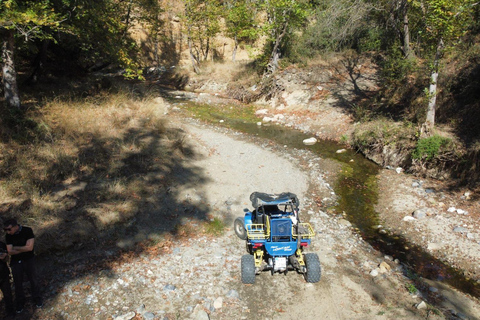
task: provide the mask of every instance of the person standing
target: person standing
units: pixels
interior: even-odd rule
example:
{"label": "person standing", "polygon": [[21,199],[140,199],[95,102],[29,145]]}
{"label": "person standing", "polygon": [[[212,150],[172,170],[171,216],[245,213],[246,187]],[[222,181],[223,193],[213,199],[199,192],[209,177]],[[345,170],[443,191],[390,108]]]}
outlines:
{"label": "person standing", "polygon": [[7,247],[5,243],[0,241],[0,289],[3,295],[3,299],[5,304],[5,310],[8,317],[14,314],[13,300],[10,281],[10,270],[7,264],[8,256]]}
{"label": "person standing", "polygon": [[12,272],[14,282],[16,303],[16,309],[17,313],[22,313],[25,303],[25,294],[23,288],[24,273],[26,275],[31,285],[31,294],[35,304],[38,307],[42,307],[43,305],[40,289],[38,285],[35,265],[34,244],[34,234],[32,229],[28,227],[19,225],[15,219],[9,219],[4,222],[4,230],[6,233],[6,243],[8,252],[11,257],[10,265]]}

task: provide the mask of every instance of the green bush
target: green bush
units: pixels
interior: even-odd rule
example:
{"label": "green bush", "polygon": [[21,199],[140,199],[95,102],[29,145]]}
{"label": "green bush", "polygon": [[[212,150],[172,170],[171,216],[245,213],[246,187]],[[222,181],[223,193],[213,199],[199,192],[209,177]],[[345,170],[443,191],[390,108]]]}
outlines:
{"label": "green bush", "polygon": [[415,286],[414,284],[408,283],[407,285],[406,283],[406,288],[410,294],[415,294],[419,291],[418,290]]}
{"label": "green bush", "polygon": [[418,141],[416,146],[412,154],[412,159],[419,160],[424,159],[428,161],[436,157],[439,153],[442,147],[444,147],[451,143],[451,139],[446,138],[436,135],[430,137],[421,139]]}

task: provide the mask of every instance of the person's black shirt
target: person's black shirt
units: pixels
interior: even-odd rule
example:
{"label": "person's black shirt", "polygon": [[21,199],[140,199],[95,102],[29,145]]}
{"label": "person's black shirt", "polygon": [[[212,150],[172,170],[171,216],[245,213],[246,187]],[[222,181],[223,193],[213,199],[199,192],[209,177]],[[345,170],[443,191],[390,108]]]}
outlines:
{"label": "person's black shirt", "polygon": [[[30,227],[21,226],[18,232],[12,235],[6,233],[6,241],[7,245],[20,246],[25,246],[27,241],[28,240],[34,238],[33,230]],[[34,253],[32,249],[32,251],[24,252],[17,254],[11,256],[11,261],[16,262],[21,260],[25,260],[33,257]]]}

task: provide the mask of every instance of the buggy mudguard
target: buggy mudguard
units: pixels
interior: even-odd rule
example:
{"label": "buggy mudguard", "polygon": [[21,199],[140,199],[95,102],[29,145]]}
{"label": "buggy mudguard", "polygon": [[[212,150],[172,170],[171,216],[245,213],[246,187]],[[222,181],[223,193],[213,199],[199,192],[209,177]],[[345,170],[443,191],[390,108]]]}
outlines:
{"label": "buggy mudguard", "polygon": [[245,229],[248,224],[252,224],[253,222],[253,213],[249,211],[247,212],[246,212],[244,217],[244,221]]}
{"label": "buggy mudguard", "polygon": [[298,242],[295,241],[291,242],[266,242],[265,244],[265,248],[268,254],[275,257],[287,257],[292,255],[296,253],[297,247],[297,243]]}

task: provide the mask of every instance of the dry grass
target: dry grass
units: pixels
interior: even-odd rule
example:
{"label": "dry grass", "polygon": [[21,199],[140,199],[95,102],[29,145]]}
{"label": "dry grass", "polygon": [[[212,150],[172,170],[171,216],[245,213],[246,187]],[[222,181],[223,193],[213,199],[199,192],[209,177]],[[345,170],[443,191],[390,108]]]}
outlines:
{"label": "dry grass", "polygon": [[[92,228],[103,230],[132,219],[138,212],[144,198],[153,197],[157,189],[163,185],[161,180],[153,186],[146,177],[151,175],[160,180],[167,175],[174,163],[173,155],[178,157],[180,153],[175,151],[179,144],[175,143],[179,138],[178,133],[169,131],[165,124],[166,101],[157,97],[138,98],[130,93],[111,94],[102,94],[82,100],[53,100],[27,115],[36,125],[34,138],[27,141],[10,138],[0,143],[0,200],[2,216],[14,216],[27,224],[35,224],[37,231],[49,233],[53,222],[60,231],[81,226],[87,234]],[[67,247],[75,241],[73,236],[65,241]],[[58,221],[64,221],[59,228]]]}

